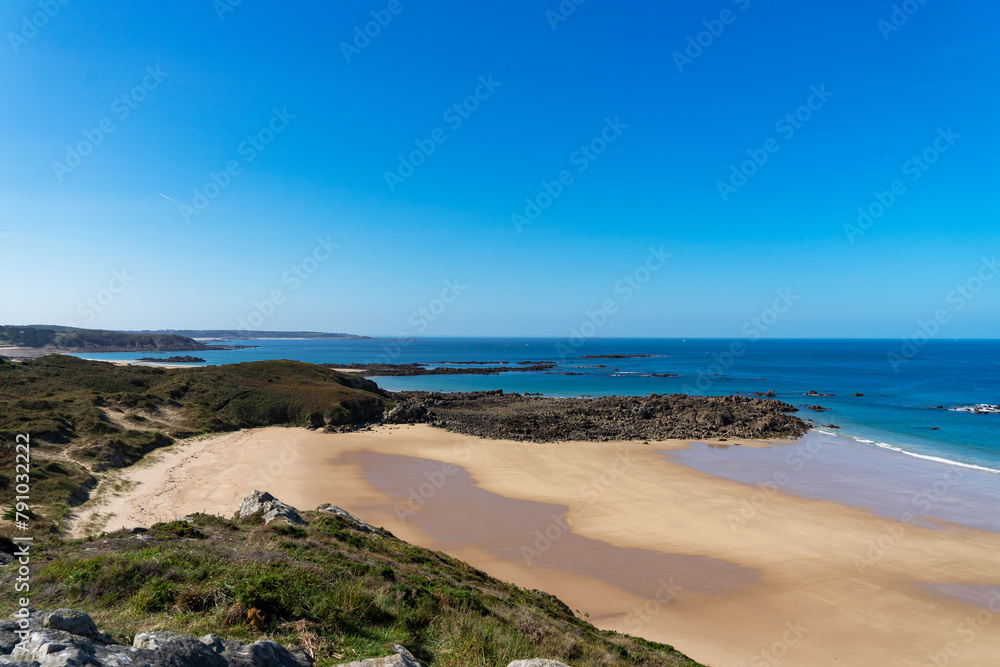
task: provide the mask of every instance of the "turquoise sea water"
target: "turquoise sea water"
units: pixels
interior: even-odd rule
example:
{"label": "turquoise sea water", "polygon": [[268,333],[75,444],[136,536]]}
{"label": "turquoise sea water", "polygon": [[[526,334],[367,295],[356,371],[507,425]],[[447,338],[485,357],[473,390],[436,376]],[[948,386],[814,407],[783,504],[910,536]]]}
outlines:
{"label": "turquoise sea water", "polygon": [[[750,394],[774,390],[777,399],[802,407],[799,416],[812,419],[819,425],[836,424],[836,436],[855,439],[865,445],[897,448],[911,454],[1000,470],[1000,415],[951,411],[957,407],[978,404],[1000,405],[1000,341],[931,341],[916,349],[904,349],[899,340],[826,340],[596,339],[584,341],[530,338],[431,338],[415,340],[279,340],[231,342],[260,346],[254,349],[197,353],[213,365],[284,357],[314,363],[388,362],[393,363],[462,361],[557,361],[555,372],[524,372],[495,375],[380,377],[375,380],[387,390],[461,391],[499,389],[509,392],[533,392],[551,396],[647,395],[651,393],[686,393],[708,395]],[[133,359],[138,356],[165,357],[169,354],[117,353],[81,355],[92,359]],[[623,359],[581,359],[582,355],[651,354],[655,357]],[[831,409],[818,414],[804,408],[815,403]],[[673,373],[679,377],[651,377],[652,373]],[[835,396],[805,396],[811,390]]]}

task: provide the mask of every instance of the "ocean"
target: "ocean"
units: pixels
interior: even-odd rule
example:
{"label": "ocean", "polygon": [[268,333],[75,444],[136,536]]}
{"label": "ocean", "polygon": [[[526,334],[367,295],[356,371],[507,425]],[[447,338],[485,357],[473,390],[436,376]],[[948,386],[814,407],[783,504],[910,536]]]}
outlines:
{"label": "ocean", "polygon": [[[383,389],[450,391],[499,390],[562,397],[683,393],[705,395],[753,394],[774,391],[775,398],[799,407],[799,417],[813,419],[821,431],[868,446],[892,449],[923,458],[940,459],[957,465],[1000,471],[1000,414],[968,412],[972,405],[1000,405],[1000,340],[933,340],[907,345],[897,340],[742,339],[661,339],[427,338],[413,339],[230,341],[236,344],[259,345],[251,349],[197,353],[211,365],[270,359],[292,359],[314,363],[439,363],[459,361],[551,361],[559,364],[552,372],[518,372],[495,375],[452,375],[374,378]],[[166,357],[170,354],[111,353],[78,355],[92,359],[134,359],[139,356]],[[618,359],[585,359],[584,355],[655,355]],[[814,403],[830,409],[822,414],[808,409]],[[811,391],[829,395],[805,395]],[[656,377],[668,373],[677,377]]]}

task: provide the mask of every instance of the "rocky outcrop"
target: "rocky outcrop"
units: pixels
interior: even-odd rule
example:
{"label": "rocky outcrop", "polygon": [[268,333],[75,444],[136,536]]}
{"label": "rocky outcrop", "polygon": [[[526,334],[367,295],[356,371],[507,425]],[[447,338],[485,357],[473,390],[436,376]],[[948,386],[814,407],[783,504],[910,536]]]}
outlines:
{"label": "rocky outcrop", "polygon": [[171,632],[137,633],[131,646],[114,645],[107,636],[100,633],[89,615],[69,609],[60,609],[52,612],[32,612],[28,618],[0,621],[0,665],[18,665],[22,667],[73,667],[87,665],[104,667],[311,667],[313,661],[302,651],[293,652],[272,641],[260,640],[250,644],[232,640],[225,640],[211,634],[199,639]]}
{"label": "rocky outcrop", "polygon": [[[386,376],[464,375],[494,375],[502,373],[523,372],[537,372],[550,371],[556,367],[555,362],[533,362],[529,365],[501,366],[435,366],[425,363],[393,364],[381,364],[377,363],[367,364],[354,363],[346,364],[320,364],[323,366],[336,369],[345,369],[362,373],[367,377]],[[463,362],[446,362],[450,364],[459,364]]]}
{"label": "rocky outcrop", "polygon": [[261,513],[265,524],[278,519],[283,520],[287,525],[300,526],[307,524],[298,513],[296,509],[278,500],[268,493],[255,490],[242,501],[239,511],[239,518],[245,518]]}
{"label": "rocky outcrop", "polygon": [[405,648],[398,644],[394,644],[395,655],[385,657],[354,661],[347,663],[342,663],[335,667],[422,667],[415,657]]}
{"label": "rocky outcrop", "polygon": [[334,514],[348,521],[357,530],[383,537],[388,535],[386,532],[363,521],[358,517],[335,505],[329,504],[324,504],[317,508],[317,512],[326,512]]}
{"label": "rocky outcrop", "polygon": [[434,426],[479,437],[528,441],[593,441],[658,440],[674,438],[753,438],[798,437],[810,429],[805,421],[785,413],[798,411],[795,407],[780,401],[738,396],[699,397],[680,394],[653,394],[641,397],[610,397],[568,399],[504,393],[500,390],[465,393],[398,392],[394,396],[400,405],[418,405],[427,409],[423,420]]}
{"label": "rocky outcrop", "polygon": [[427,407],[421,403],[415,403],[405,402],[395,406],[383,414],[382,422],[388,424],[394,424],[417,423],[425,421],[428,413]]}
{"label": "rocky outcrop", "polygon": [[[401,645],[397,644],[393,646],[397,654],[380,658],[362,660],[339,664],[334,667],[422,667],[415,657]],[[570,667],[564,663],[538,658],[518,660],[508,663],[507,667]]]}

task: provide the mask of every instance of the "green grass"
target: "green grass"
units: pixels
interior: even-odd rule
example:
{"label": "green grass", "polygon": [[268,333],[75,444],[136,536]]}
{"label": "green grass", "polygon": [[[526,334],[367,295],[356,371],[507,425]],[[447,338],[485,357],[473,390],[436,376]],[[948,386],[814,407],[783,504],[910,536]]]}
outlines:
{"label": "green grass", "polygon": [[[46,540],[35,546],[32,603],[39,608],[71,607],[92,614],[100,627],[118,642],[130,644],[135,633],[159,628],[198,636],[209,632],[250,642],[263,635],[287,645],[298,645],[313,653],[319,666],[392,653],[392,643],[404,644],[426,664],[435,667],[499,666],[520,658],[545,657],[576,666],[617,665],[698,665],[670,647],[594,628],[552,596],[507,584],[444,554],[421,549],[391,537],[377,537],[357,531],[344,519],[327,513],[306,512],[307,528],[262,524],[259,518],[232,520],[196,514],[192,523],[181,521],[154,525],[148,533],[158,541],[146,544],[126,534],[112,534],[85,541]],[[0,587],[13,586],[13,568],[0,568]],[[6,595],[0,603],[0,613],[13,611],[13,598]]]}
{"label": "green grass", "polygon": [[365,422],[381,414],[388,400],[373,382],[313,365],[292,361],[264,361],[213,367],[174,369],[112,365],[53,354],[28,362],[0,364],[0,506],[8,506],[13,498],[14,444],[17,434],[30,434],[32,443],[31,492],[34,509],[57,524],[70,507],[83,502],[96,481],[92,473],[131,465],[148,453],[184,437],[255,427],[282,425],[320,427]]}

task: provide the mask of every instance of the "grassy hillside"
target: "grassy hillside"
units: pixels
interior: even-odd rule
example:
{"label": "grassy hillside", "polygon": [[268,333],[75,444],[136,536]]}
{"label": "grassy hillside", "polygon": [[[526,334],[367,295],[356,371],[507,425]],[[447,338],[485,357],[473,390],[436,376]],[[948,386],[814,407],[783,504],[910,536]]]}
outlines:
{"label": "grassy hillside", "polygon": [[[78,542],[49,541],[33,548],[32,604],[39,608],[71,607],[88,613],[119,643],[130,645],[135,633],[160,628],[197,636],[210,632],[247,641],[265,635],[287,645],[297,644],[313,654],[320,666],[392,653],[393,642],[404,644],[425,664],[434,667],[505,666],[510,660],[542,656],[576,666],[699,665],[667,646],[596,629],[552,596],[501,582],[458,560],[395,539],[358,531],[353,522],[326,512],[304,512],[308,526],[263,525],[258,515],[241,521],[196,514],[190,524],[184,521],[153,525],[148,535],[156,539],[148,542],[120,533]],[[0,567],[0,588],[12,590],[15,566]],[[13,595],[0,598],[0,614],[13,612]]]}
{"label": "grassy hillside", "polygon": [[268,361],[188,369],[169,369],[132,366],[117,366],[59,355],[53,355],[30,361],[0,364],[0,504],[8,507],[12,498],[13,444],[17,433],[30,433],[36,462],[32,467],[32,496],[42,513],[56,520],[64,516],[68,506],[84,501],[88,488],[97,482],[90,473],[130,465],[151,450],[170,444],[177,438],[267,425],[334,426],[366,421],[381,414],[387,400],[374,382],[296,361]]}
{"label": "grassy hillside", "polygon": [[33,326],[0,326],[0,345],[7,345],[34,348],[50,348],[77,351],[109,351],[113,350],[130,351],[188,351],[205,349],[206,346],[187,337],[173,334],[142,334],[97,330],[88,330],[65,327]]}

